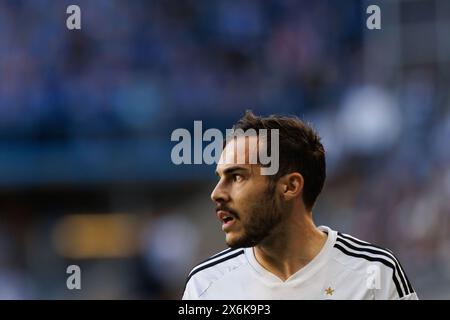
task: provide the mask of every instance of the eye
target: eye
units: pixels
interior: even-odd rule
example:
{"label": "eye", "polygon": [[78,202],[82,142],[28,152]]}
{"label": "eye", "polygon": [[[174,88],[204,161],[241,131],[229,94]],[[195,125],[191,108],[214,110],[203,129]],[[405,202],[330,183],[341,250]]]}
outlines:
{"label": "eye", "polygon": [[236,182],[241,182],[243,180],[243,176],[239,174],[233,174],[233,181]]}

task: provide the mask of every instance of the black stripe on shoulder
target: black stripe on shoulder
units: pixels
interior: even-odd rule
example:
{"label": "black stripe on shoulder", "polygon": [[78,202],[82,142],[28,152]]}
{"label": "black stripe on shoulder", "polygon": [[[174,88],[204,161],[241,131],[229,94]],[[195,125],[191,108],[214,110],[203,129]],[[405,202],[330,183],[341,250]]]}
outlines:
{"label": "black stripe on shoulder", "polygon": [[396,259],[399,265],[399,266],[403,272],[403,274],[406,280],[410,294],[415,292],[406,274],[405,270],[401,264],[399,260],[400,259]]}
{"label": "black stripe on shoulder", "polygon": [[366,246],[370,246],[383,250],[390,252],[392,254],[394,253],[390,250],[386,248],[381,247],[371,243],[365,242],[356,238],[348,236],[348,235],[343,234],[340,232],[338,232],[338,235],[345,239],[350,240],[358,244]]}
{"label": "black stripe on shoulder", "polygon": [[186,281],[186,285],[188,283],[192,276],[201,271],[221,263],[225,261],[229,260],[238,256],[244,253],[244,251],[242,248],[241,250],[217,260],[213,261],[195,269],[190,273]]}
{"label": "black stripe on shoulder", "polygon": [[395,274],[395,268],[393,264],[386,260],[381,258],[368,256],[369,255],[360,254],[351,252],[345,249],[344,247],[337,243],[335,243],[334,247],[338,249],[345,254],[351,256],[365,259],[369,261],[379,262],[393,269],[393,279],[398,295],[399,295],[401,299],[404,295],[399,283],[394,274]]}
{"label": "black stripe on shoulder", "polygon": [[219,257],[224,255],[234,250],[237,250],[235,249],[230,248],[226,249],[220,252],[213,255],[207,259],[198,264],[199,265],[200,265],[206,262]]}
{"label": "black stripe on shoulder", "polygon": [[[346,239],[358,244],[363,245],[361,246],[372,247],[384,251],[384,253],[379,253],[392,258],[396,263],[396,265],[399,269],[398,271],[401,271],[401,273],[399,272],[399,276],[403,275],[405,277],[401,277],[404,287],[408,289],[407,294],[413,293],[415,291],[414,290],[406,274],[406,273],[399,260],[392,251],[386,248],[381,247],[370,243],[364,242],[360,240],[353,237],[348,236],[338,232],[338,236],[339,236]],[[368,251],[369,250],[364,248],[364,250]],[[406,285],[405,283],[406,280]]]}
{"label": "black stripe on shoulder", "polygon": [[192,268],[191,272],[195,270],[197,268],[201,266],[209,261],[213,260],[230,253],[234,251],[236,251],[240,249],[235,249],[229,248],[213,255],[199,263]]}
{"label": "black stripe on shoulder", "polygon": [[380,249],[375,250],[370,248],[370,247],[363,248],[354,246],[349,242],[339,236],[335,239],[342,243],[347,247],[356,251],[364,252],[368,252],[374,254],[382,255],[390,259],[394,262],[394,277],[396,273],[397,275],[401,281],[403,286],[403,290],[405,294],[409,294],[408,288],[404,277],[403,276],[396,259],[391,255]]}

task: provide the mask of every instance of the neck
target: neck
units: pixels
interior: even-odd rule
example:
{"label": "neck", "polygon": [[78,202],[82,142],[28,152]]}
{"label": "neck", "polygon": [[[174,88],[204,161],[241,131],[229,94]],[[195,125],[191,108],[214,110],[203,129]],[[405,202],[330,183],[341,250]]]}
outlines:
{"label": "neck", "polygon": [[292,214],[286,221],[276,228],[270,236],[254,248],[255,259],[266,269],[284,281],[299,270],[305,266],[319,253],[326,241],[327,236],[314,225],[311,213],[305,212],[296,214]]}

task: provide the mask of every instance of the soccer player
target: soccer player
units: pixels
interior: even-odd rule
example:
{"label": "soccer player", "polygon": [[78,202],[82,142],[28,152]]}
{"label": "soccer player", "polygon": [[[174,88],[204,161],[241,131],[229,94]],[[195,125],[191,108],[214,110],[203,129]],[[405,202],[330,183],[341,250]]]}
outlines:
{"label": "soccer player", "polygon": [[214,255],[192,269],[187,279],[183,299],[397,299],[410,300],[418,298],[398,259],[391,251],[336,231],[326,226],[315,227],[312,210],[325,182],[325,153],[319,137],[311,127],[297,118],[276,116],[258,117],[248,111],[233,128],[245,130],[278,129],[279,137],[279,150],[270,150],[279,153],[279,171],[273,175],[262,175],[260,163],[235,163],[236,155],[245,154],[247,160],[255,150],[250,148],[252,139],[260,139],[258,135],[237,137],[237,139],[247,139],[246,143],[226,143],[222,153],[228,153],[228,160],[219,162],[216,170],[219,180],[211,196],[216,205],[217,216],[222,223],[228,249]]}

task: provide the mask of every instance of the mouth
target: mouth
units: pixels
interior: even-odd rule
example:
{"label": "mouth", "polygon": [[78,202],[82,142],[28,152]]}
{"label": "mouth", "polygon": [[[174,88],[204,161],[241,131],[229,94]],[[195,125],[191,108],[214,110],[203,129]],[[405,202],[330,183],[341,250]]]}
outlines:
{"label": "mouth", "polygon": [[236,220],[236,218],[234,214],[224,210],[218,210],[217,213],[218,218],[222,223],[222,230],[225,231],[229,230]]}

